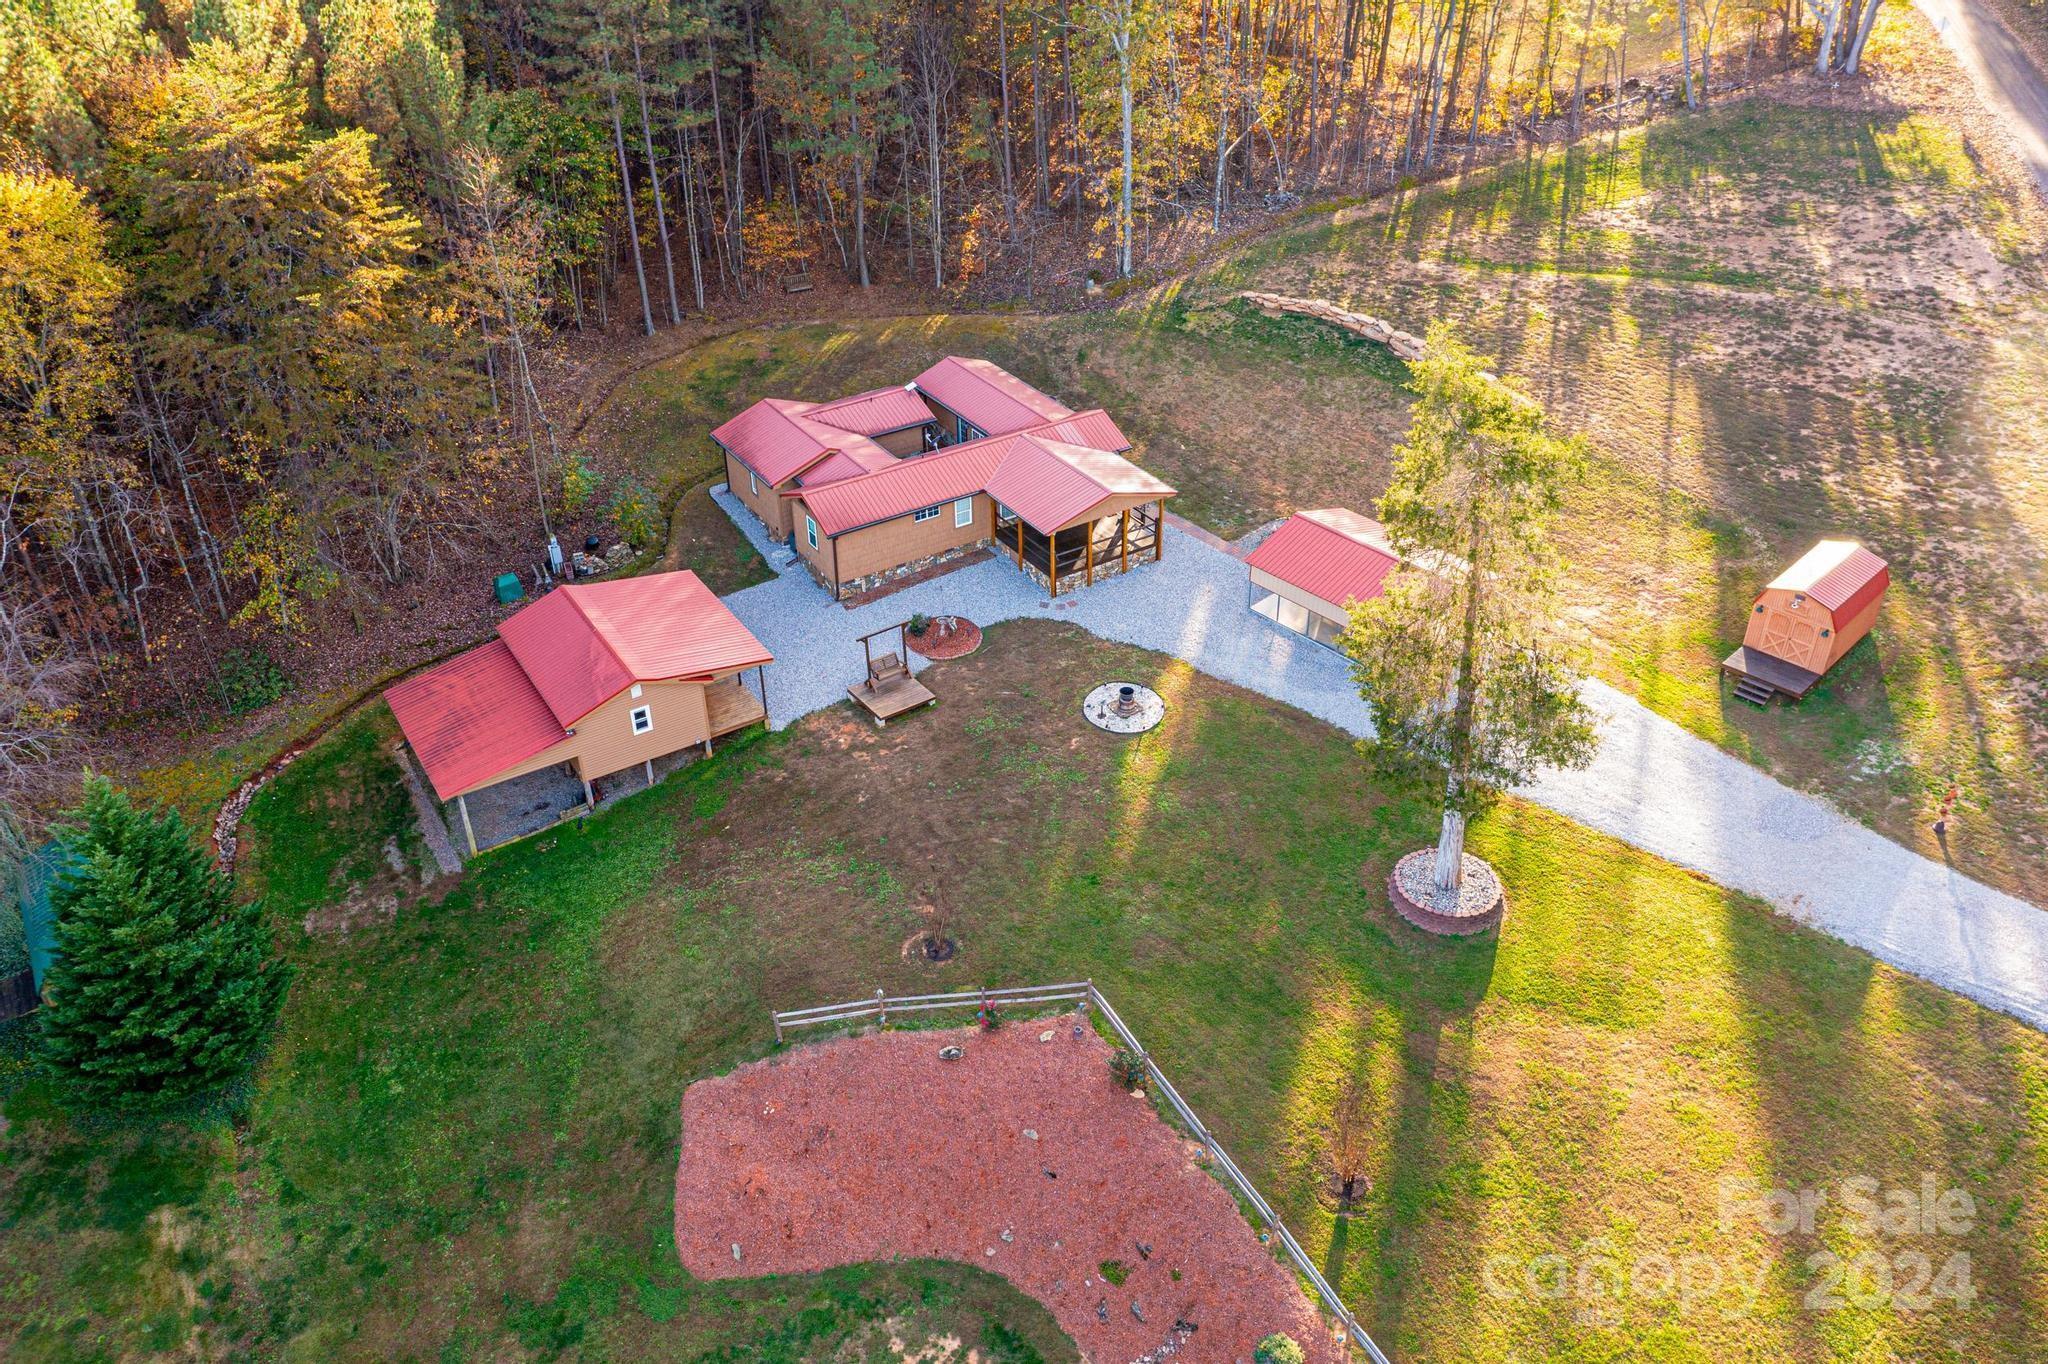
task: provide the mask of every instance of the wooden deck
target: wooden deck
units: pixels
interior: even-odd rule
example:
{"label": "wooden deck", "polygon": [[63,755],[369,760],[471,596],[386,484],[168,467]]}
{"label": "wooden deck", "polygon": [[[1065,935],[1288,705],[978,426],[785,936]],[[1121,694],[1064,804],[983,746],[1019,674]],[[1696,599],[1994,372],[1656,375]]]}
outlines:
{"label": "wooden deck", "polygon": [[1736,679],[1738,696],[1754,704],[1767,704],[1774,695],[1782,694],[1794,700],[1803,698],[1820,679],[1821,675],[1743,645],[1730,654],[1722,663],[1723,672]]}
{"label": "wooden deck", "polygon": [[716,738],[766,720],[766,710],[759,696],[738,678],[707,684],[705,691],[711,737]]}
{"label": "wooden deck", "polygon": [[935,695],[912,676],[905,674],[875,684],[861,683],[848,687],[849,696],[865,708],[879,721],[884,721],[935,701]]}

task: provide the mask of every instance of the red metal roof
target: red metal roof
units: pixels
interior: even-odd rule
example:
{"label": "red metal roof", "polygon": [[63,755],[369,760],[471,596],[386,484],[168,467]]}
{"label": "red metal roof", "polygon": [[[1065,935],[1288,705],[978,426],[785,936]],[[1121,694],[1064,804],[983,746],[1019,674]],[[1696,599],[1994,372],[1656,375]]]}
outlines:
{"label": "red metal roof", "polygon": [[773,661],[768,652],[694,573],[681,571],[596,583],[563,585],[499,623],[499,638],[389,688],[386,699],[442,797],[471,788],[563,739],[576,721],[635,682],[701,679]]}
{"label": "red metal roof", "polygon": [[986,492],[1042,533],[1050,533],[1069,524],[1107,498],[1127,495],[1172,496],[1174,488],[1117,454],[1049,439],[1036,433],[1021,434],[986,484]]}
{"label": "red metal roof", "polygon": [[440,798],[447,799],[565,739],[567,734],[504,641],[495,639],[392,686],[384,696]]}
{"label": "red metal roof", "polygon": [[828,424],[813,417],[817,405],[769,397],[758,401],[713,430],[712,436],[769,486],[780,484],[837,450],[867,468],[876,468],[896,459],[865,435]]}
{"label": "red metal roof", "polygon": [[1011,433],[1074,415],[1071,409],[985,359],[946,356],[914,379],[916,388],[991,436]]}
{"label": "red metal roof", "polygon": [[833,452],[797,476],[796,483],[799,488],[812,488],[869,472],[860,462],[840,452]]}
{"label": "red metal roof", "polygon": [[814,406],[806,415],[811,419],[842,430],[871,437],[934,421],[932,412],[911,388],[900,386],[876,389]]}
{"label": "red metal roof", "polygon": [[981,491],[1017,436],[1000,436],[959,444],[933,454],[899,460],[889,468],[803,490],[803,502],[825,535],[838,534]]}
{"label": "red metal roof", "polygon": [[1385,543],[1383,530],[1372,520],[1341,508],[1295,514],[1268,535],[1247,558],[1247,564],[1311,595],[1340,606],[1351,601],[1368,601],[1381,595],[1387,575],[1401,564],[1399,559]]}
{"label": "red metal roof", "polygon": [[1886,561],[1852,541],[1822,540],[1775,579],[1768,587],[1803,593],[1844,621],[1856,615],[1887,588],[1890,579]]}
{"label": "red metal roof", "polygon": [[1032,433],[1053,440],[1100,450],[1122,452],[1132,448],[1132,444],[1103,409],[1095,408],[1034,428]]}

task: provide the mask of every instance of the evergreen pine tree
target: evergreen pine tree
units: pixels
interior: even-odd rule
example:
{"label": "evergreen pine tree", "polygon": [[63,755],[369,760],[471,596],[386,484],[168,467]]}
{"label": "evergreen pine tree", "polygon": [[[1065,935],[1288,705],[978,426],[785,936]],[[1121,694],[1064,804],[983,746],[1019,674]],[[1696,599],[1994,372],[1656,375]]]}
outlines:
{"label": "evergreen pine tree", "polygon": [[80,809],[64,833],[76,860],[52,891],[60,955],[49,976],[50,1003],[43,1020],[44,1053],[79,1098],[91,1103],[141,1107],[170,1102],[231,1080],[248,1069],[274,1018],[288,980],[288,967],[274,956],[260,903],[236,903],[228,879],[209,863],[175,810],[137,808],[105,778],[88,776]]}

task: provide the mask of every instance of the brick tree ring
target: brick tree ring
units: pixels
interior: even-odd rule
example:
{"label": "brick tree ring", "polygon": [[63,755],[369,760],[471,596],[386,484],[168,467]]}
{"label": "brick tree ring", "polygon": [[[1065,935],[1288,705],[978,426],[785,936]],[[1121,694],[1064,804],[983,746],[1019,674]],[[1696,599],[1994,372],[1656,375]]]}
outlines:
{"label": "brick tree ring", "polygon": [[1433,886],[1436,848],[1423,848],[1400,857],[1386,882],[1392,907],[1411,924],[1435,935],[1468,936],[1497,927],[1505,911],[1505,896],[1500,880],[1492,865],[1468,853],[1464,855],[1462,883],[1456,896],[1440,896]]}

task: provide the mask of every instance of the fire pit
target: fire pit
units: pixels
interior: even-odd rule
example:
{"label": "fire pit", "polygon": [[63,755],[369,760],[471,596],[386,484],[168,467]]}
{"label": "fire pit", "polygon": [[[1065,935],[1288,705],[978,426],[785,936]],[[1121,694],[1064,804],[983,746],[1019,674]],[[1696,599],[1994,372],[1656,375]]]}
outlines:
{"label": "fire pit", "polygon": [[1124,682],[1111,682],[1099,686],[1087,694],[1082,706],[1084,717],[1093,725],[1108,732],[1128,735],[1142,733],[1156,727],[1164,719],[1165,703],[1155,691],[1141,685]]}

